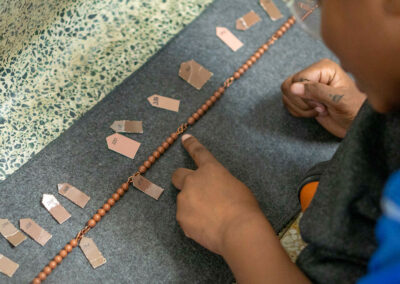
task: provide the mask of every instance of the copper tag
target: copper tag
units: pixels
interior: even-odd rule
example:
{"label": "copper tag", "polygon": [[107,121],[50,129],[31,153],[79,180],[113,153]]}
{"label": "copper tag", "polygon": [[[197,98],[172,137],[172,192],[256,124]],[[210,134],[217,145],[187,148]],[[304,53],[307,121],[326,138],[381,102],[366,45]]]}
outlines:
{"label": "copper tag", "polygon": [[187,81],[187,82],[198,90],[200,90],[205,83],[210,79],[213,74],[201,65],[195,61],[191,60],[186,62],[181,63],[181,64],[179,72],[179,76],[183,79]]}
{"label": "copper tag", "polygon": [[43,246],[47,243],[49,239],[51,239],[52,235],[50,234],[42,228],[30,218],[25,218],[27,219],[20,219],[20,229],[30,236],[30,237]]}
{"label": "copper tag", "polygon": [[146,194],[155,199],[158,200],[162,193],[163,193],[164,189],[156,185],[141,175],[138,175],[133,178],[132,182],[135,187]]}
{"label": "copper tag", "polygon": [[9,277],[12,277],[16,270],[18,269],[19,265],[13,261],[1,254],[0,255],[0,271]]}
{"label": "copper tag", "polygon": [[58,190],[59,194],[60,194],[67,198],[74,203],[82,208],[84,208],[90,199],[90,197],[75,187],[67,183],[61,183],[63,184],[58,184]]}
{"label": "copper tag", "polygon": [[244,30],[243,31],[248,29],[255,24],[261,20],[259,16],[253,10],[251,11],[242,17],[236,20],[236,29],[240,30]]}
{"label": "copper tag", "polygon": [[150,104],[154,107],[161,108],[172,111],[178,112],[179,110],[180,101],[175,99],[170,98],[158,95],[159,94],[155,94],[147,98]]}
{"label": "copper tag", "polygon": [[0,233],[15,247],[17,246],[24,241],[27,237],[20,231],[11,223],[10,223],[8,219],[0,219]]}
{"label": "copper tag", "polygon": [[54,195],[48,194],[43,194],[42,201],[43,205],[56,220],[60,225],[71,217],[70,213],[63,207],[55,197]]}
{"label": "copper tag", "polygon": [[120,121],[114,121],[113,124],[109,127],[112,128],[115,132],[134,133],[143,133],[142,121],[134,121],[126,120],[122,120]]}
{"label": "copper tag", "polygon": [[106,263],[106,260],[101,253],[92,239],[88,237],[83,237],[80,242],[79,246],[94,269]]}
{"label": "copper tag", "polygon": [[141,144],[141,143],[117,133],[111,135],[106,138],[107,144],[109,149],[112,150],[129,158],[134,159],[135,156]]}
{"label": "copper tag", "polygon": [[280,11],[272,0],[260,0],[260,4],[263,8],[268,14],[270,16],[271,20],[275,21],[283,17],[283,16]]}
{"label": "copper tag", "polygon": [[236,51],[243,46],[243,43],[233,34],[226,28],[224,27],[216,27],[216,35],[226,44],[234,51]]}

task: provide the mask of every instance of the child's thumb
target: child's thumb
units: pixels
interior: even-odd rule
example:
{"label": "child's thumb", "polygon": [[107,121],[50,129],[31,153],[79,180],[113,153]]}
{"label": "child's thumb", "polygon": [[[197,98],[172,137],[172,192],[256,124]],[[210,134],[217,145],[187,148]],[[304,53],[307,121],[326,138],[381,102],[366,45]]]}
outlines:
{"label": "child's thumb", "polygon": [[291,85],[291,92],[296,95],[304,99],[312,100],[323,104],[327,106],[332,105],[332,103],[336,103],[340,101],[340,99],[335,101],[333,98],[341,95],[336,95],[337,91],[336,89],[328,85],[316,82],[309,81],[307,82],[295,83]]}

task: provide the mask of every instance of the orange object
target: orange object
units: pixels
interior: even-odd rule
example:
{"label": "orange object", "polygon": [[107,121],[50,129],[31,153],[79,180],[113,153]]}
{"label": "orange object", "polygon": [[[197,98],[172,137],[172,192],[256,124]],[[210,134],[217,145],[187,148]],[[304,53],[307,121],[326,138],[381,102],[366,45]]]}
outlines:
{"label": "orange object", "polygon": [[300,201],[302,212],[303,212],[307,209],[313,198],[317,190],[319,183],[319,181],[314,181],[316,182],[311,182],[303,186],[300,192]]}

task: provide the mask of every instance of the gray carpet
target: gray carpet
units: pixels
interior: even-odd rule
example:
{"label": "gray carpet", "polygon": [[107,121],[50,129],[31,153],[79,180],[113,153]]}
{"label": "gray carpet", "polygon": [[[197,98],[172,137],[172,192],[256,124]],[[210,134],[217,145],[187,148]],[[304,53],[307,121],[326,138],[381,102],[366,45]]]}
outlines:
{"label": "gray carpet", "polygon": [[[5,239],[0,239],[0,252],[19,263],[20,267],[12,279],[0,274],[0,283],[28,283],[43,267],[76,233],[111,194],[171,132],[213,93],[214,89],[238,67],[261,44],[280,26],[285,18],[273,23],[258,4],[258,0],[217,0],[198,18],[139,70],[127,79],[68,130],[14,174],[0,184],[0,218],[9,218],[16,226],[20,218],[32,218],[54,236],[44,247],[29,239],[16,248],[12,248]],[[295,187],[304,172],[317,162],[329,159],[339,142],[312,120],[297,119],[290,116],[281,104],[280,84],[287,76],[319,59],[332,56],[321,43],[312,39],[296,26],[274,45],[250,71],[229,89],[224,97],[190,131],[211,150],[228,169],[252,189],[273,226],[279,232],[299,210]],[[176,200],[177,192],[170,183],[171,174],[177,167],[195,167],[180,143],[176,143],[153,167],[145,176],[166,190],[158,202],[136,190],[131,189],[90,234],[107,260],[106,264],[94,270],[78,248],[48,278],[47,283],[156,283],[163,282],[186,283],[230,283],[233,277],[221,258],[207,251],[185,237],[175,220]],[[113,121],[125,119],[143,120],[144,134],[127,134],[142,144],[134,161],[107,149],[105,138],[114,132],[109,128]],[[192,58],[215,74],[200,92],[178,77],[180,63]],[[60,226],[40,204],[42,193],[53,193],[73,216]],[[84,210],[57,194],[57,183],[67,182],[81,189],[92,197]],[[145,99],[154,93],[182,100],[179,113],[152,108]],[[215,36],[215,26],[226,26],[246,44],[234,53]],[[253,9],[263,20],[246,32],[235,31],[235,20]],[[290,14],[281,1],[277,1],[285,17]]]}

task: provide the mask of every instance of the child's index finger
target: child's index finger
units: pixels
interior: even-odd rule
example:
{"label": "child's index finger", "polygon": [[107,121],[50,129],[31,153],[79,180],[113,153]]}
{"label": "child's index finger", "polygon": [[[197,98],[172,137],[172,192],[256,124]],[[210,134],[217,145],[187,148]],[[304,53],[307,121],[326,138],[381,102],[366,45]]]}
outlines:
{"label": "child's index finger", "polygon": [[200,167],[205,164],[208,163],[216,163],[218,162],[215,158],[196,138],[189,134],[184,134],[182,137],[182,143],[184,147],[192,158],[198,167]]}

